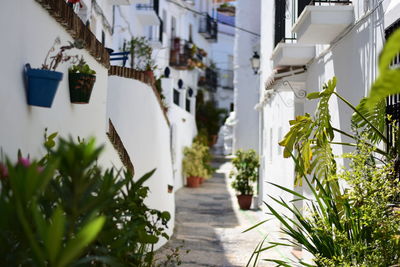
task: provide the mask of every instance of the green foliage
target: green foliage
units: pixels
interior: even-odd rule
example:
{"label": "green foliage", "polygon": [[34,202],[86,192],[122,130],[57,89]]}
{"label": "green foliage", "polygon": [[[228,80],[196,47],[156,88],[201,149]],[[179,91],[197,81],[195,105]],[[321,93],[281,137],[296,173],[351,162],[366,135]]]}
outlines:
{"label": "green foliage", "polygon": [[[400,195],[399,166],[399,154],[398,141],[391,147],[384,133],[386,121],[392,120],[385,113],[385,99],[389,94],[399,93],[398,86],[399,73],[389,67],[393,58],[400,50],[400,31],[397,31],[388,41],[381,55],[379,67],[380,75],[372,87],[370,96],[361,100],[359,105],[355,107],[335,91],[335,80],[328,82],[323,91],[309,94],[308,99],[321,99],[314,119],[310,115],[300,116],[290,123],[292,127],[280,144],[285,146],[285,157],[292,157],[296,164],[296,171],[307,183],[307,187],[312,193],[312,199],[308,199],[292,190],[278,185],[275,186],[293,195],[296,201],[301,200],[307,204],[307,210],[302,210],[280,198],[271,198],[291,215],[283,215],[267,203],[267,205],[273,216],[281,222],[288,240],[296,246],[301,246],[313,255],[316,266],[396,266],[400,264],[400,213],[397,201]],[[353,110],[352,123],[356,134],[350,134],[335,128],[330,123],[328,99],[333,94]],[[350,160],[350,168],[338,174],[336,172],[336,165],[330,147],[332,143],[356,147],[355,152],[349,155],[342,155]],[[282,266],[314,266],[303,262],[288,262],[284,260],[266,259]],[[356,143],[334,143],[334,131],[353,139]],[[287,244],[272,243],[265,247],[256,249],[256,254],[274,247]],[[398,137],[399,128],[393,125],[393,135]],[[346,189],[339,189],[339,181],[346,185]],[[381,150],[378,145],[387,147],[386,151]],[[331,171],[320,172],[321,167]],[[308,180],[308,174],[312,174],[313,180]],[[310,154],[309,143],[313,148]],[[316,152],[325,149],[321,154]],[[383,157],[377,159],[378,154]],[[323,163],[318,165],[315,161]]]}
{"label": "green foliage", "polygon": [[182,163],[183,165],[183,171],[185,175],[190,176],[200,177],[207,178],[211,177],[214,171],[210,164],[211,156],[209,151],[209,147],[204,143],[204,137],[198,136],[194,139],[191,147],[185,147],[184,152],[184,158]]}
{"label": "green foliage", "polygon": [[336,79],[334,78],[324,85],[323,91],[312,93],[307,96],[310,99],[320,99],[315,117],[311,117],[309,113],[302,116],[297,116],[295,120],[289,121],[291,128],[279,145],[284,146],[284,157],[288,158],[295,154],[297,159],[299,160],[299,165],[296,169],[297,174],[295,184],[300,186],[302,183],[301,177],[305,174],[315,173],[317,177],[323,177],[336,172],[336,166],[330,143],[334,137],[334,131],[330,121],[331,117],[329,113],[329,100],[333,93],[336,86]]}
{"label": "green foliage", "polygon": [[83,56],[82,56],[79,61],[78,64],[74,65],[73,66],[69,68],[69,73],[78,73],[94,75],[97,73],[93,70],[92,70],[83,58]]}
{"label": "green foliage", "polygon": [[232,163],[235,169],[230,173],[230,178],[234,177],[235,179],[231,185],[236,191],[242,195],[253,195],[253,187],[252,183],[256,182],[258,179],[258,175],[259,159],[257,153],[251,149],[246,151],[240,150],[237,151],[234,159],[232,159]]}
{"label": "green foliage", "polygon": [[216,103],[212,101],[204,102],[204,92],[200,90],[196,97],[196,119],[197,127],[199,131],[205,133],[208,137],[209,143],[213,142],[212,141],[212,136],[218,134],[219,129],[222,125],[224,120],[227,115],[227,109],[217,108]]}
{"label": "green foliage", "polygon": [[152,266],[154,259],[153,245],[162,237],[169,238],[165,231],[170,217],[170,213],[148,208],[144,203],[150,189],[142,184],[151,177],[155,170],[146,174],[135,182],[129,172],[116,171],[112,169],[102,170],[96,163],[103,147],[96,147],[94,139],[77,141],[61,139],[55,144],[56,133],[49,135],[45,133],[45,148],[49,153],[39,161],[32,161],[21,157],[16,165],[7,160],[7,166],[0,164],[0,241],[0,254],[5,256],[0,260],[3,266],[56,266],[85,265],[102,266],[106,264],[114,266]]}
{"label": "green foliage", "polygon": [[[181,245],[172,248],[168,248],[168,252],[165,256],[165,258],[160,258],[156,260],[156,263],[154,267],[174,267],[182,265],[182,261],[180,257],[181,255],[181,251],[184,247],[184,240],[183,240]],[[190,250],[184,250],[185,254],[189,254]]]}
{"label": "green foliage", "polygon": [[[360,113],[354,113],[352,117],[352,122],[355,128],[361,130],[362,133],[366,135],[367,139],[373,144],[377,144],[382,141],[382,136],[370,126],[373,125],[377,128],[380,133],[384,133],[386,122],[386,106],[385,99],[377,103],[374,108],[371,109],[367,107],[367,98],[363,98],[359,104],[356,108]],[[368,120],[370,123],[369,125]]]}
{"label": "green foliage", "polygon": [[[284,226],[282,230],[291,240],[294,245],[301,246],[315,257],[314,262],[316,266],[393,266],[400,263],[400,213],[390,205],[393,198],[400,194],[399,180],[393,176],[393,168],[392,164],[377,166],[373,160],[373,148],[364,142],[359,142],[356,152],[345,156],[351,160],[350,168],[337,175],[332,175],[328,179],[343,180],[349,186],[338,194],[334,193],[331,184],[323,185],[316,179],[315,188],[306,177],[307,186],[312,192],[312,199],[308,199],[294,191],[277,185],[273,185],[293,195],[298,200],[306,202],[308,209],[305,213],[283,199],[272,198],[277,204],[288,210],[290,216],[282,215],[268,203],[267,206],[271,212]],[[310,266],[305,263],[283,262],[289,266],[300,264],[306,266]],[[267,260],[277,263],[276,259]],[[260,249],[254,253],[258,253],[263,249]]]}
{"label": "green foliage", "polygon": [[130,51],[131,59],[131,68],[141,71],[150,70],[148,71],[153,70],[157,67],[155,64],[154,60],[152,58],[152,54],[153,50],[148,41],[145,37],[133,37],[128,44],[127,49],[127,51]]}
{"label": "green foliage", "polygon": [[[27,159],[21,157],[16,165],[12,164],[9,160],[7,163],[8,175],[0,180],[0,211],[2,215],[0,220],[1,236],[0,247],[1,255],[8,255],[1,260],[7,266],[17,266],[27,264],[41,266],[68,266],[84,253],[88,245],[93,242],[104,225],[105,217],[99,213],[97,209],[87,210],[87,214],[83,217],[71,216],[71,207],[74,208],[74,202],[80,200],[83,196],[79,194],[77,188],[69,195],[65,194],[55,194],[54,188],[56,181],[61,178],[65,162],[72,154],[68,153],[59,157],[50,156],[46,159],[46,163],[43,167],[36,161],[31,162]],[[75,171],[77,180],[81,178],[78,173],[81,166],[74,166],[71,171]],[[87,205],[93,204],[89,201],[80,203]],[[86,151],[88,153],[93,152],[89,146]],[[68,196],[68,201],[61,199]],[[75,185],[82,185],[78,181]],[[82,152],[81,148],[75,148]],[[68,150],[64,152],[72,152]]]}
{"label": "green foliage", "polygon": [[392,68],[391,67],[393,60],[400,52],[400,30],[397,30],[390,36],[385,45],[380,55],[379,62],[379,76],[376,80],[372,86],[368,100],[366,106],[372,109],[378,104],[383,101],[384,101],[387,96],[400,93],[400,69]]}
{"label": "green foliage", "polygon": [[154,84],[156,89],[160,96],[161,100],[161,102],[165,110],[168,110],[168,105],[166,103],[165,94],[164,96],[161,83],[161,79],[165,77],[163,75],[161,76],[157,79],[156,79]]}

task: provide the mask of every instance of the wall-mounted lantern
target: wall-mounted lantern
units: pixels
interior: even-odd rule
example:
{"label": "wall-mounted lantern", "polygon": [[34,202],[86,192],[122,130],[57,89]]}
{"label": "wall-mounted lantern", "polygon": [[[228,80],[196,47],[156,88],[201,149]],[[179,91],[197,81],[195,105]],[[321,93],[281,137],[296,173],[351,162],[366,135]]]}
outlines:
{"label": "wall-mounted lantern", "polygon": [[255,51],[254,52],[253,57],[250,59],[252,68],[254,72],[254,74],[258,74],[258,72],[260,68],[260,58],[259,54]]}

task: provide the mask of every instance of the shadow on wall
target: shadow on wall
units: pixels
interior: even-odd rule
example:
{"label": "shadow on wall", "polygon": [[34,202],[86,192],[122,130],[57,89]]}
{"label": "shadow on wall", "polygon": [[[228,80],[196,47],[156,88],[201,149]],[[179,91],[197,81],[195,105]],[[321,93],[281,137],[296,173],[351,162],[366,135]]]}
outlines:
{"label": "shadow on wall", "polygon": [[[348,37],[342,41],[339,45],[332,50],[332,54],[334,73],[338,80],[336,89],[338,93],[354,105],[357,105],[366,94],[376,76],[376,68],[379,55],[379,39],[384,40],[383,17],[383,9],[379,8],[370,18],[353,30]],[[337,111],[340,125],[335,126],[347,132],[351,132],[351,125],[350,121],[353,111],[345,104],[338,99],[338,107]],[[353,142],[350,138],[342,135],[342,142]],[[342,152],[347,153],[353,150],[351,147],[344,147]]]}

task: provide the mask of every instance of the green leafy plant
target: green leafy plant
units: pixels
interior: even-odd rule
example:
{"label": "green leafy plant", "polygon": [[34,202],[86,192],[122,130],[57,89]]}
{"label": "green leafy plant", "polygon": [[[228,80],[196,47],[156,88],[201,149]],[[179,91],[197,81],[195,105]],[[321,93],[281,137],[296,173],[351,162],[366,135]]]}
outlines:
{"label": "green leafy plant", "polygon": [[[323,185],[315,178],[315,186],[305,175],[303,178],[312,194],[312,198],[307,198],[294,191],[272,183],[272,185],[292,194],[295,200],[305,202],[308,208],[305,212],[283,199],[271,197],[273,201],[288,211],[288,215],[281,215],[271,204],[265,203],[273,216],[279,220],[283,226],[282,230],[288,238],[284,238],[295,246],[301,246],[314,256],[314,265],[303,262],[293,262],[276,259],[265,259],[281,266],[301,265],[306,266],[393,266],[400,263],[400,214],[398,210],[392,207],[391,202],[394,197],[400,194],[399,179],[393,179],[393,168],[392,164],[377,166],[373,159],[373,148],[361,140],[355,152],[344,156],[351,160],[350,168],[338,175],[331,175],[329,179],[346,181],[348,187],[338,193],[333,191],[332,184]],[[289,246],[285,244],[271,242],[266,248],[259,248],[254,252],[256,254],[276,246]]]}
{"label": "green leafy plant", "polygon": [[[400,92],[397,86],[399,79],[398,71],[390,67],[393,57],[400,52],[400,31],[396,31],[388,40],[380,56],[380,75],[371,88],[370,96],[361,100],[359,106],[354,106],[335,91],[336,79],[334,78],[325,85],[322,91],[309,94],[308,99],[320,99],[315,117],[305,114],[290,122],[291,128],[279,145],[285,146],[285,157],[292,157],[296,166],[297,182],[306,181],[307,187],[312,193],[313,198],[309,199],[290,189],[274,184],[273,185],[293,195],[295,202],[299,200],[307,203],[308,210],[304,211],[280,198],[271,197],[273,201],[288,211],[288,215],[280,214],[272,205],[265,203],[273,216],[282,223],[285,239],[297,247],[301,246],[314,256],[314,264],[302,262],[290,262],[278,259],[266,259],[282,266],[300,265],[307,266],[396,266],[400,264],[400,215],[397,201],[400,195],[399,168],[399,129],[396,124],[385,112],[385,99],[388,95]],[[334,95],[354,111],[351,119],[355,133],[347,133],[331,125],[328,101]],[[355,147],[355,152],[349,155],[342,155],[350,160],[350,168],[338,174],[336,170],[336,163],[330,145],[341,145]],[[265,248],[261,245],[256,248],[253,256],[276,246],[291,246],[286,243],[271,242]],[[393,143],[389,142],[384,133],[386,121],[392,123],[392,134],[397,138]],[[353,143],[338,143],[333,141],[335,132],[355,140]],[[339,188],[340,180],[348,186],[344,189]],[[387,149],[381,150],[382,143]]]}
{"label": "green leafy plant", "polygon": [[[3,263],[8,266],[32,265],[39,266],[67,266],[73,263],[86,251],[88,246],[94,241],[104,225],[106,218],[99,213],[97,209],[89,210],[84,218],[74,217],[70,214],[78,195],[69,195],[71,202],[64,202],[52,194],[56,193],[52,189],[61,169],[63,161],[69,156],[65,155],[60,158],[56,158],[51,156],[46,158],[46,165],[36,161],[31,161],[26,158],[20,158],[16,164],[7,161],[7,175],[0,178],[0,210],[2,215],[0,221],[1,236],[0,234],[0,254],[5,255],[2,259]],[[78,171],[78,165],[70,171]]]}
{"label": "green leafy plant", "polygon": [[[333,154],[330,145],[333,144],[355,147],[358,138],[355,134],[345,132],[332,126],[330,122],[329,105],[329,99],[334,95],[354,111],[352,121],[354,128],[366,135],[368,139],[366,142],[375,148],[375,152],[385,157],[387,161],[393,160],[400,151],[397,139],[394,145],[389,144],[384,132],[386,120],[385,105],[385,99],[389,94],[400,93],[400,89],[393,85],[398,83],[400,75],[391,75],[399,70],[389,68],[394,56],[398,53],[400,49],[398,45],[400,37],[400,31],[396,31],[388,40],[381,54],[379,63],[380,75],[371,88],[370,96],[367,98],[363,98],[357,106],[352,105],[349,101],[335,91],[336,83],[335,77],[326,84],[321,92],[310,93],[307,97],[309,99],[320,99],[315,117],[308,114],[301,116],[297,116],[295,120],[289,122],[291,126],[290,130],[279,144],[285,147],[284,152],[284,157],[290,157],[293,152],[299,163],[300,169],[295,170],[298,172],[296,184],[301,184],[302,171],[309,175],[315,171],[316,177],[325,182],[324,176],[336,173],[336,167]],[[354,143],[337,143],[333,141],[335,133],[341,134],[354,140]],[[382,141],[388,149],[386,151],[382,150],[379,145]],[[385,86],[392,86],[389,91]]]}
{"label": "green leafy plant", "polygon": [[191,147],[185,147],[184,152],[184,158],[182,163],[183,169],[184,174],[188,176],[200,177],[205,178],[210,178],[215,170],[210,164],[211,158],[211,154],[210,154],[208,145],[204,144],[204,136],[198,135],[194,139]]}
{"label": "green leafy plant", "polygon": [[[182,241],[182,244],[178,246],[174,247],[169,247],[167,251],[168,251],[163,258],[158,258],[156,261],[155,267],[173,267],[182,265],[181,255],[182,253],[181,251],[184,249],[184,241]],[[187,254],[191,251],[187,249],[183,251],[186,255]]]}
{"label": "green leafy plant", "polygon": [[161,100],[161,102],[165,111],[168,111],[168,104],[166,103],[166,99],[164,94],[163,93],[161,79],[165,77],[162,74],[160,77],[156,79],[154,84],[156,89],[160,96]]}
{"label": "green leafy plant", "polygon": [[170,217],[170,213],[148,208],[144,202],[148,195],[149,188],[143,185],[152,175],[155,170],[146,174],[135,182],[131,173],[108,169],[104,171],[96,164],[103,147],[96,147],[94,139],[73,141],[62,139],[55,141],[57,133],[49,135],[45,134],[45,147],[48,153],[39,161],[32,161],[21,157],[15,165],[8,161],[6,165],[0,164],[0,244],[0,255],[7,255],[2,258],[2,263],[7,266],[33,265],[38,266],[68,266],[72,265],[97,266],[109,265],[114,266],[151,266],[154,262],[154,245],[161,238],[169,238],[165,231]]}
{"label": "green leafy plant", "polygon": [[232,159],[232,163],[235,169],[230,173],[230,178],[234,177],[235,179],[231,185],[236,191],[242,195],[253,195],[253,187],[252,183],[256,182],[258,179],[258,175],[259,159],[257,153],[251,149],[246,151],[238,150],[235,154],[235,158]]}
{"label": "green leafy plant", "polygon": [[156,69],[155,61],[152,58],[152,52],[153,52],[152,48],[145,37],[133,37],[128,44],[127,48],[126,46],[127,51],[130,51],[131,59],[131,68],[141,71],[146,71],[144,70],[151,71],[155,69]]}
{"label": "green leafy plant", "polygon": [[199,90],[196,96],[196,123],[199,131],[208,136],[207,137],[210,145],[213,141],[213,136],[218,135],[219,128],[222,126],[223,122],[227,115],[227,109],[217,108],[215,101],[204,101],[204,92],[201,90]]}
{"label": "green leafy plant", "polygon": [[69,72],[72,73],[78,73],[94,75],[97,73],[95,71],[91,69],[82,56],[79,61],[78,64],[74,65],[73,66],[69,68]]}

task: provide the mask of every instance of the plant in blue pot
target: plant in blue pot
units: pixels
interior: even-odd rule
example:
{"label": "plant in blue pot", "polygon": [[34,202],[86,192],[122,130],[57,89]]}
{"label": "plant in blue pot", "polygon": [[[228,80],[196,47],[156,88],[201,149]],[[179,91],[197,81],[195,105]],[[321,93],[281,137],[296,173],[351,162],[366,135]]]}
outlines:
{"label": "plant in blue pot", "polygon": [[55,71],[59,64],[72,60],[74,62],[78,61],[78,57],[65,54],[66,51],[75,48],[82,48],[82,43],[79,41],[71,42],[67,45],[60,47],[57,53],[54,54],[57,46],[60,46],[60,39],[57,37],[53,45],[47,54],[47,55],[41,69],[32,69],[29,63],[25,65],[25,73],[27,97],[28,106],[29,105],[51,108],[59,83],[62,79],[63,73]]}

